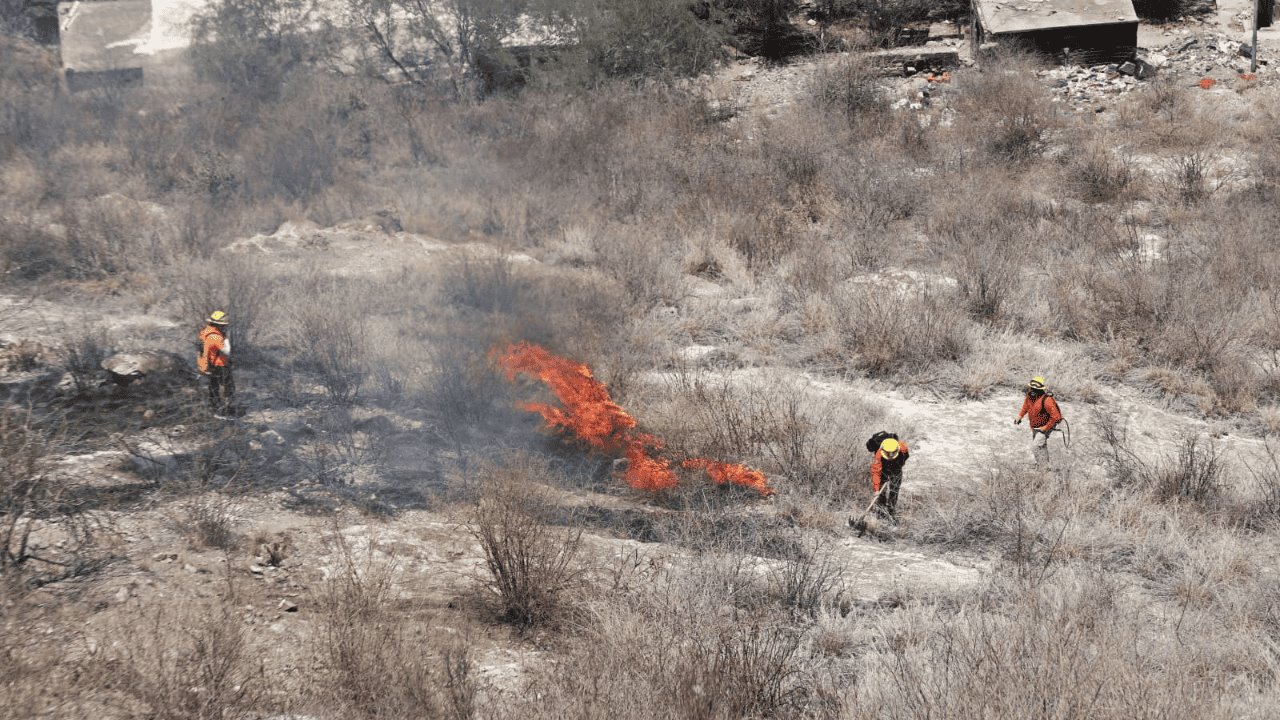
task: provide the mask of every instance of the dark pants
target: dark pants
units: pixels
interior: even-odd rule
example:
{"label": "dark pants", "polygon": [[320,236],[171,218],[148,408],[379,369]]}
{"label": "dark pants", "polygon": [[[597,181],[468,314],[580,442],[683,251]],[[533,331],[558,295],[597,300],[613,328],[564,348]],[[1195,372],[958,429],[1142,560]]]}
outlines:
{"label": "dark pants", "polygon": [[232,410],[232,400],[234,393],[234,383],[230,367],[224,366],[214,366],[209,369],[209,392],[210,406],[214,413],[221,414],[230,414]]}
{"label": "dark pants", "polygon": [[896,472],[882,471],[881,482],[883,491],[877,499],[875,509],[878,514],[891,519],[896,518],[896,508],[903,476],[900,470]]}

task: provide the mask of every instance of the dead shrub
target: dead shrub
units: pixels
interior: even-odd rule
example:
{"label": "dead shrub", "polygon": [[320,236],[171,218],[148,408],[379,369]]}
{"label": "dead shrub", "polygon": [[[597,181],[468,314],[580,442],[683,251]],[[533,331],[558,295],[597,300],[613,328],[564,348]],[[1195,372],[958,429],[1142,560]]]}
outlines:
{"label": "dead shrub", "polygon": [[1254,486],[1255,497],[1252,502],[1247,504],[1247,513],[1246,522],[1255,527],[1262,528],[1280,522],[1280,450],[1272,437],[1265,440],[1265,459],[1258,467],[1250,466],[1246,468]]}
{"label": "dead shrub", "polygon": [[260,265],[239,256],[223,254],[215,260],[201,260],[201,266],[212,262],[216,267],[213,273],[193,265],[181,268],[181,272],[175,273],[175,284],[180,287],[179,296],[183,316],[192,324],[203,322],[213,310],[223,310],[230,316],[234,358],[238,364],[246,358],[252,359],[258,352],[259,335],[262,328],[269,320],[263,317],[264,312],[270,313],[276,282],[264,273]]}
{"label": "dead shrub", "polygon": [[[290,341],[295,365],[315,374],[330,402],[340,406],[352,405],[368,376],[368,368],[365,331],[362,319],[345,314],[338,316],[333,309],[338,307],[359,308],[360,304],[343,302],[342,298],[352,296],[334,291],[324,303],[305,305],[299,309],[290,330]],[[326,294],[318,287],[311,297],[320,298]]]}
{"label": "dead shrub", "polygon": [[454,437],[455,443],[461,440],[467,428],[481,426],[499,417],[507,417],[501,410],[509,406],[509,385],[502,381],[489,358],[491,347],[485,337],[474,337],[474,330],[465,326],[451,326],[444,333],[431,337],[426,352],[430,365],[426,372],[426,382],[423,399],[437,417],[447,420],[443,425],[443,430]]}
{"label": "dead shrub", "polygon": [[375,429],[364,427],[352,417],[349,408],[339,407],[326,410],[311,422],[312,436],[305,449],[299,456],[311,477],[320,485],[355,485],[373,480],[386,454],[385,436]]}
{"label": "dead shrub", "polygon": [[180,527],[192,545],[197,548],[210,548],[226,550],[234,548],[238,542],[238,535],[235,530],[235,517],[233,504],[229,498],[223,496],[216,495],[188,501],[181,506],[182,516],[179,521]]}
{"label": "dead shrub", "polygon": [[685,663],[689,673],[676,689],[679,706],[705,717],[783,717],[796,714],[805,693],[797,687],[796,666],[804,636],[800,631],[769,623],[749,621],[740,625],[726,628],[708,638],[699,638]]}
{"label": "dead shrub", "polygon": [[0,715],[6,718],[32,718],[67,712],[83,714],[87,711],[72,698],[66,697],[59,681],[73,677],[83,669],[81,663],[69,656],[72,650],[62,636],[32,631],[43,621],[47,621],[49,610],[17,579],[7,575],[0,575],[0,589],[3,599],[0,603],[0,676],[5,679],[0,684]]}
{"label": "dead shrub", "polygon": [[1048,477],[1035,471],[1022,471],[1012,466],[998,464],[971,490],[960,490],[925,499],[917,510],[913,510],[914,521],[909,529],[911,536],[922,543],[962,548],[979,547],[996,551],[1015,577],[1028,581],[1041,582],[1053,575],[1068,556],[1065,538],[1069,528],[1080,521],[1080,510],[1068,476],[1061,478]]}
{"label": "dead shrub", "polygon": [[480,469],[476,478],[481,486],[481,496],[471,515],[470,530],[484,551],[487,574],[480,582],[498,600],[501,619],[521,628],[552,622],[567,610],[570,593],[581,585],[582,571],[578,564],[581,536],[581,529],[556,529],[547,524],[550,499],[541,484],[551,470],[544,464],[526,459],[513,458],[501,465],[489,465]]}
{"label": "dead shrub", "polygon": [[1046,146],[1047,133],[1056,123],[1052,110],[1056,105],[1050,101],[1047,89],[1038,81],[1034,72],[1038,62],[1036,57],[1012,51],[1001,51],[1000,55],[987,60],[976,70],[956,74],[955,79],[958,93],[956,105],[970,132],[975,147],[983,148],[993,160],[1000,162],[1029,160],[1040,155]]}
{"label": "dead shrub", "polygon": [[317,604],[323,611],[318,647],[329,682],[317,684],[326,700],[334,701],[349,716],[366,718],[439,717],[467,720],[476,714],[476,689],[470,652],[464,642],[445,640],[436,643],[434,637],[423,638],[421,623],[427,619],[396,611],[398,592],[393,584],[399,567],[395,557],[379,558],[376,553],[376,538],[365,538],[366,548],[359,551],[338,531],[327,538],[329,547],[337,562],[317,596]]}
{"label": "dead shrub", "polygon": [[617,281],[625,290],[628,296],[626,307],[644,310],[677,302],[683,293],[678,258],[683,254],[683,242],[671,237],[654,237],[652,230],[615,225],[606,227],[592,243],[598,267]]}
{"label": "dead shrub", "polygon": [[260,535],[254,539],[259,549],[259,555],[267,566],[274,567],[282,567],[285,561],[292,553],[294,548],[292,538],[288,533],[278,533],[274,539]]}
{"label": "dead shrub", "polygon": [[1169,185],[1180,202],[1187,207],[1197,205],[1211,194],[1215,188],[1210,184],[1209,175],[1211,156],[1203,152],[1194,152],[1176,157],[1168,161],[1167,174]]}
{"label": "dead shrub", "polygon": [[858,403],[854,398],[815,398],[798,388],[781,386],[764,397],[767,411],[763,418],[764,443],[761,454],[772,461],[769,469],[788,478],[791,484],[829,502],[840,502],[861,483],[858,452],[849,452],[849,444],[857,445],[856,438],[869,433],[868,429],[880,414],[876,409]]}
{"label": "dead shrub", "polygon": [[895,222],[913,217],[919,212],[922,189],[909,170],[893,158],[867,149],[865,153],[829,168],[831,190],[836,208],[831,213],[835,226],[846,228],[850,236],[841,239],[841,252],[848,260],[846,266],[850,272],[878,268],[883,261],[883,244],[881,237]]}
{"label": "dead shrub", "polygon": [[[45,584],[84,573],[99,562],[88,555],[97,535],[104,527],[99,519],[87,511],[77,497],[78,483],[53,474],[53,460],[62,449],[65,427],[51,427],[31,412],[12,407],[0,408],[0,576],[19,578],[37,584]],[[59,540],[52,544],[50,533]]]}
{"label": "dead shrub", "polygon": [[[740,255],[751,270],[757,272],[773,267],[793,250],[796,218],[789,214],[785,204],[775,199],[764,199],[758,204],[749,206],[740,213],[728,210],[719,211],[711,221],[717,236]],[[804,179],[793,173],[804,172],[803,165],[796,165],[792,170],[791,179]],[[779,157],[785,157],[786,153],[782,152]]]}
{"label": "dead shrub", "polygon": [[1219,451],[1212,443],[1201,438],[1193,436],[1182,439],[1174,459],[1165,461],[1147,475],[1144,483],[1156,499],[1162,501],[1188,500],[1193,502],[1204,503],[1215,499],[1222,488],[1223,472]]}
{"label": "dead shrub", "polygon": [[1193,434],[1184,435],[1179,442],[1176,454],[1153,461],[1145,459],[1132,450],[1127,437],[1127,427],[1112,418],[1105,418],[1100,425],[1107,452],[1109,471],[1117,488],[1134,487],[1147,493],[1155,500],[1161,502],[1174,502],[1187,501],[1207,506],[1218,499],[1222,490],[1225,470],[1219,450],[1212,442]]}
{"label": "dead shrub", "polygon": [[935,216],[930,223],[931,233],[938,239],[932,247],[950,273],[955,277],[967,308],[977,320],[991,321],[1001,318],[1006,304],[1018,289],[1025,274],[1024,266],[1033,257],[1036,212],[1025,199],[1013,194],[988,196],[984,194],[977,198],[969,197],[966,204]]}
{"label": "dead shrub", "polygon": [[835,699],[823,691],[822,670],[809,655],[809,632],[768,616],[761,608],[737,612],[732,609],[737,598],[756,591],[739,583],[752,572],[735,572],[730,582],[722,583],[703,576],[704,562],[688,580],[662,575],[611,603],[597,605],[584,630],[584,635],[569,646],[562,661],[550,667],[535,680],[538,695],[505,708],[504,717],[565,718],[609,717],[630,720],[657,717],[680,717],[719,720],[750,717],[794,718],[835,716]]}
{"label": "dead shrub", "polygon": [[[1021,585],[991,587],[981,600],[928,622],[934,612],[927,608],[884,621],[882,653],[860,684],[857,704],[878,717],[895,719],[960,716],[1134,718],[1224,718],[1231,715],[1219,704],[1226,682],[1220,673],[1188,662],[1198,653],[1180,649],[1171,642],[1148,642],[1146,618],[1117,606],[1121,588],[1103,576],[1072,574],[1029,590]],[[987,609],[981,602],[993,602],[998,611]]]}
{"label": "dead shrub", "polygon": [[85,396],[103,384],[104,376],[102,363],[111,353],[106,332],[98,327],[86,326],[68,332],[69,337],[60,345],[60,360],[71,378],[77,395]]}
{"label": "dead shrub", "polygon": [[1082,200],[1092,203],[1104,203],[1120,201],[1128,198],[1138,179],[1138,173],[1130,159],[1123,157],[1115,157],[1107,148],[1095,146],[1075,157],[1070,166],[1069,175],[1071,181]]}
{"label": "dead shrub", "polygon": [[60,227],[54,236],[55,242],[48,253],[48,271],[73,279],[97,279],[134,271],[151,271],[171,260],[177,228],[162,208],[117,194],[107,194],[93,199],[70,202],[62,207],[57,218]]}
{"label": "dead shrub", "polygon": [[793,555],[773,567],[770,572],[770,585],[780,604],[798,618],[815,619],[821,612],[841,602],[844,589],[844,568],[830,548],[822,548],[816,541],[810,546],[803,546]]}
{"label": "dead shrub", "polygon": [[798,382],[779,377],[752,375],[735,376],[684,368],[677,371],[663,389],[662,400],[650,399],[646,422],[660,437],[669,438],[673,448],[688,456],[726,458],[755,465],[771,475],[786,477],[791,488],[823,503],[838,502],[863,485],[861,459],[849,451],[854,438],[867,436],[883,413],[855,397],[842,395],[827,397]]}
{"label": "dead shrub", "polygon": [[34,280],[46,275],[55,274],[66,262],[60,255],[60,245],[63,235],[55,229],[16,219],[0,225],[0,268],[6,276],[24,280]]}
{"label": "dead shrub", "polygon": [[834,318],[830,319],[841,356],[831,359],[841,366],[861,369],[873,375],[887,375],[899,372],[919,372],[936,363],[961,359],[969,350],[968,324],[963,312],[947,293],[938,290],[886,287],[859,283],[828,299]]}
{"label": "dead shrub", "polygon": [[887,112],[888,106],[880,81],[880,74],[867,59],[859,55],[854,55],[818,69],[811,83],[810,94],[811,100],[817,107],[834,112],[848,120],[852,120],[868,115],[875,115]]}
{"label": "dead shrub", "polygon": [[819,0],[817,7],[827,18],[857,18],[866,26],[872,46],[892,46],[909,42],[901,32],[909,24],[937,17],[951,17],[964,10],[956,0],[946,0],[940,3],[927,0]]}
{"label": "dead shrub", "polygon": [[218,720],[255,717],[261,710],[259,704],[265,692],[264,667],[253,662],[253,653],[243,620],[235,613],[233,592],[229,590],[220,599],[218,606],[206,612],[183,617],[157,612],[149,618],[146,628],[126,634],[126,647],[120,657],[106,656],[102,672],[132,701],[141,704],[148,716],[161,720]]}

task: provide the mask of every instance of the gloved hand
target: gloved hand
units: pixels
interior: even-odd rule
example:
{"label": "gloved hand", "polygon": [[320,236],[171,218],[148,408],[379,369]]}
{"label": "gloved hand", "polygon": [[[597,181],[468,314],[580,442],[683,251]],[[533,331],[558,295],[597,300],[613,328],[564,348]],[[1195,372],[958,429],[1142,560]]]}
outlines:
{"label": "gloved hand", "polygon": [[1022,421],[1022,418],[1017,418],[1012,422],[1016,425],[1020,425]]}

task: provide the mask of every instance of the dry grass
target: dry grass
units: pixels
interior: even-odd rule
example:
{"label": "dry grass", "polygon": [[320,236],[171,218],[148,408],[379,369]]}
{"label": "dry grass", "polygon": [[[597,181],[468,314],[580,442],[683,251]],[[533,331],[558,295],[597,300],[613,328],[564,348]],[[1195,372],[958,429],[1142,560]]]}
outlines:
{"label": "dry grass", "polygon": [[[901,718],[979,714],[1013,718],[1040,715],[1111,718],[1156,717],[1190,718],[1231,716],[1221,704],[1225,687],[1188,661],[1187,653],[1167,643],[1159,645],[1164,658],[1179,658],[1173,667],[1144,650],[1149,641],[1147,620],[1116,604],[1115,588],[1098,575],[1080,571],[1040,587],[994,585],[988,593],[1005,595],[1010,601],[997,601],[1007,612],[993,613],[983,609],[981,600],[937,622],[910,611],[887,628],[889,634],[861,697],[869,716]],[[912,621],[930,624],[927,631],[911,627]]]}
{"label": "dry grass", "polygon": [[316,598],[323,611],[323,626],[317,640],[317,651],[325,670],[326,681],[315,685],[320,703],[336,703],[341,710],[334,716],[373,718],[440,717],[462,720],[476,716],[476,702],[471,660],[464,642],[424,634],[415,613],[402,613],[397,606],[395,580],[399,560],[376,555],[372,538],[364,552],[354,547],[338,532],[329,537],[336,565]]}
{"label": "dry grass", "polygon": [[175,525],[187,538],[193,547],[228,550],[233,548],[238,544],[239,536],[235,530],[236,518],[231,500],[225,496],[211,495],[185,501],[181,507],[181,513],[176,519]]}
{"label": "dry grass", "polygon": [[91,572],[102,560],[92,555],[97,537],[107,529],[105,523],[89,510],[78,496],[81,483],[55,475],[55,457],[65,449],[69,426],[15,406],[0,410],[0,581],[41,585]]}
{"label": "dry grass", "polygon": [[234,608],[235,597],[229,589],[208,615],[177,617],[158,612],[129,639],[120,657],[104,657],[97,670],[109,685],[118,685],[118,691],[124,698],[119,709],[128,712],[141,712],[161,720],[213,720],[217,718],[248,718],[254,715],[265,691],[262,666],[254,661],[248,635]]}
{"label": "dry grass", "polygon": [[788,623],[786,616],[758,606],[749,566],[733,556],[708,556],[685,576],[631,577],[619,596],[593,606],[585,621],[585,634],[566,648],[565,660],[535,680],[540,695],[537,701],[513,703],[502,716],[565,717],[593,717],[602,713],[622,718],[660,717],[730,718],[739,717],[831,717],[838,706],[821,661],[812,655],[807,627]]}

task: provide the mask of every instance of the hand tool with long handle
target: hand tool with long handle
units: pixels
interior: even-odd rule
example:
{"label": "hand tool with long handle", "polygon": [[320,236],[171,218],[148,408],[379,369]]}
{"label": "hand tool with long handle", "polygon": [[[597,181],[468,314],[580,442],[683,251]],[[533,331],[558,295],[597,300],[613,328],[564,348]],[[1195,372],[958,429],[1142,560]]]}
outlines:
{"label": "hand tool with long handle", "polygon": [[849,526],[856,529],[858,537],[862,537],[867,529],[866,517],[874,507],[888,486],[886,481],[875,494],[870,503],[860,518],[855,521],[851,516],[848,521]]}

